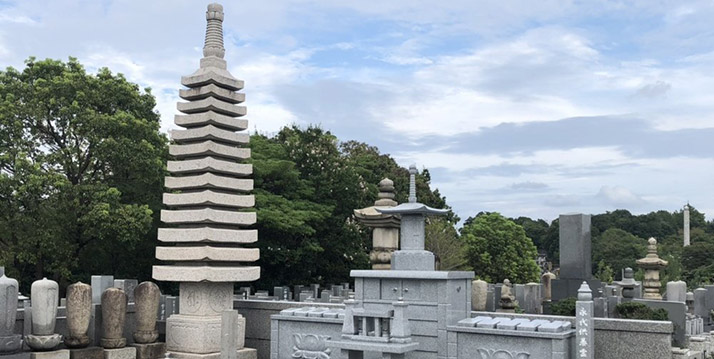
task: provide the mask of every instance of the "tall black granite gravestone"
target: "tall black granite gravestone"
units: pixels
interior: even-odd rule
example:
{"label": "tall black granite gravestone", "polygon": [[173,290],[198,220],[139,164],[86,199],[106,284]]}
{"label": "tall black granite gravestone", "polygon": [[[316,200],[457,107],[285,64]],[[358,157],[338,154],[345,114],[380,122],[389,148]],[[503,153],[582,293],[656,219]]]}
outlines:
{"label": "tall black granite gravestone", "polygon": [[573,213],[559,215],[559,240],[560,262],[560,273],[559,278],[552,281],[552,300],[557,301],[569,297],[577,297],[578,290],[585,280],[593,291],[593,296],[597,298],[600,294],[598,290],[601,286],[601,282],[592,276],[591,222],[591,215]]}

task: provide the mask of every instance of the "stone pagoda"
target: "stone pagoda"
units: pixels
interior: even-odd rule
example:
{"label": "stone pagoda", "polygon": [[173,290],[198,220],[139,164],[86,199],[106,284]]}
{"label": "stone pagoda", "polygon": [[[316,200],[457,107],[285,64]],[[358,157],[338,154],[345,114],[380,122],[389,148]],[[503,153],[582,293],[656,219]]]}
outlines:
{"label": "stone pagoda", "polygon": [[657,250],[657,242],[655,238],[650,238],[648,241],[648,246],[646,258],[639,259],[635,262],[639,267],[645,270],[645,275],[643,283],[644,291],[643,298],[646,299],[661,300],[662,298],[660,291],[661,284],[660,281],[660,270],[667,266],[668,262],[658,257]]}
{"label": "stone pagoda", "polygon": [[[224,18],[223,7],[218,4],[210,4],[206,13],[207,24],[205,42],[199,69],[191,75],[182,77],[181,83],[188,88],[179,91],[179,96],[186,101],[176,104],[181,114],[175,116],[175,124],[185,129],[171,132],[170,155],[174,158],[166,164],[170,174],[165,180],[166,192],[162,200],[168,209],[161,211],[161,219],[167,226],[158,230],[158,239],[162,244],[156,248],[156,258],[165,264],[153,266],[153,278],[157,280],[180,282],[179,313],[168,318],[166,326],[167,349],[174,358],[219,358],[221,350],[221,312],[233,309],[234,282],[250,282],[260,278],[260,267],[242,265],[259,259],[259,249],[241,248],[243,244],[257,242],[257,230],[246,228],[256,223],[256,212],[245,210],[254,206],[254,196],[247,193],[253,189],[252,165],[245,163],[251,156],[248,147],[249,135],[243,132],[248,126],[247,120],[239,118],[246,114],[246,107],[237,105],[244,101],[244,94],[236,92],[243,88],[243,81],[234,78],[227,70],[224,52],[222,23]],[[255,357],[255,349],[243,349],[245,320],[241,317],[236,324],[238,358]]]}
{"label": "stone pagoda", "polygon": [[471,281],[474,276],[474,272],[446,271],[435,271],[435,255],[425,249],[425,221],[427,216],[447,214],[448,210],[431,208],[417,201],[415,177],[417,173],[416,165],[409,168],[410,176],[409,201],[394,207],[380,208],[375,209],[381,214],[400,216],[400,249],[392,253],[391,270],[351,270],[351,276],[355,282],[355,299],[365,311],[375,312],[395,310],[395,302],[408,304],[407,319],[411,321],[412,336],[415,342],[424,344],[412,354],[416,358],[447,358],[446,327],[456,324],[461,319],[471,316]]}
{"label": "stone pagoda", "polygon": [[372,250],[370,254],[370,260],[372,264],[372,269],[377,270],[386,270],[391,269],[391,257],[393,252],[399,248],[399,235],[400,221],[398,216],[380,213],[379,209],[395,207],[398,203],[395,201],[394,184],[392,180],[385,178],[379,182],[379,192],[378,197],[373,206],[354,210],[354,214],[359,222],[368,227],[372,228]]}

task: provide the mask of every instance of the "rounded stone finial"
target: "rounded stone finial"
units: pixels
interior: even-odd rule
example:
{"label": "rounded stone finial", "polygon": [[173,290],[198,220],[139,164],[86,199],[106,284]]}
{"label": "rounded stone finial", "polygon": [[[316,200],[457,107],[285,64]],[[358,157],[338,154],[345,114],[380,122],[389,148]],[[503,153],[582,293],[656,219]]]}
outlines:
{"label": "rounded stone finial", "polygon": [[393,190],[394,184],[394,182],[390,179],[385,177],[385,178],[380,181],[378,185],[380,190],[389,190],[389,189]]}
{"label": "rounded stone finial", "polygon": [[213,3],[208,5],[206,16],[207,23],[205,41],[203,51],[204,57],[214,56],[222,59],[224,57],[225,51],[223,40],[223,35],[222,22],[224,18],[223,8],[221,4]]}
{"label": "rounded stone finial", "polygon": [[416,164],[411,164],[409,168],[409,173],[412,174],[417,174],[417,169]]}
{"label": "rounded stone finial", "polygon": [[509,285],[509,287],[511,283],[509,279],[504,279],[503,284],[505,285]]}
{"label": "rounded stone finial", "polygon": [[207,6],[206,18],[207,20],[211,20],[216,19],[220,21],[223,21],[223,6],[220,4],[216,3],[212,3]]}
{"label": "rounded stone finial", "polygon": [[583,281],[583,282],[578,290],[578,294],[577,299],[580,301],[591,301],[592,299],[592,291],[586,281]]}
{"label": "rounded stone finial", "polygon": [[634,278],[634,272],[632,268],[628,267],[624,269],[624,278]]}
{"label": "rounded stone finial", "polygon": [[649,245],[655,245],[657,244],[657,240],[653,237],[650,237],[648,241]]}
{"label": "rounded stone finial", "polygon": [[374,204],[376,206],[381,206],[392,207],[397,205],[398,203],[394,200],[395,196],[394,191],[394,185],[393,181],[387,178],[383,178],[378,185],[379,190],[378,197]]}

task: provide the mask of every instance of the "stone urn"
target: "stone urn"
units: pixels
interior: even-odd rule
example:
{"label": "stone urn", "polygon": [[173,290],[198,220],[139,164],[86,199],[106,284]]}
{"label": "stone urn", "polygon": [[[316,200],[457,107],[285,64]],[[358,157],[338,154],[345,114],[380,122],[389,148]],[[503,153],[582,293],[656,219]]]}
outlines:
{"label": "stone urn", "polygon": [[158,338],[158,331],[156,328],[156,323],[161,293],[157,285],[150,281],[145,281],[138,285],[134,290],[135,308],[136,326],[136,330],[133,334],[134,342],[141,344],[147,344],[155,342]]}
{"label": "stone urn", "polygon": [[18,283],[16,279],[8,278],[3,273],[0,277],[0,354],[9,354],[20,350],[22,346],[22,335],[18,334],[14,334],[14,329],[16,318],[18,298]]}
{"label": "stone urn", "polygon": [[102,324],[103,334],[101,340],[101,346],[107,349],[114,349],[126,347],[126,340],[123,336],[123,330],[125,322],[128,299],[127,295],[120,289],[116,288],[108,288],[102,293],[101,300]]}
{"label": "stone urn", "polygon": [[64,340],[65,345],[69,348],[83,348],[89,345],[90,340],[87,334],[91,317],[92,295],[91,285],[78,282],[68,286],[66,296],[67,325],[69,334]]}
{"label": "stone urn", "polygon": [[36,351],[46,351],[54,349],[62,340],[62,336],[55,333],[56,316],[57,314],[59,290],[57,282],[45,278],[34,282],[31,286],[31,300],[32,334],[26,336],[25,340],[29,347]]}

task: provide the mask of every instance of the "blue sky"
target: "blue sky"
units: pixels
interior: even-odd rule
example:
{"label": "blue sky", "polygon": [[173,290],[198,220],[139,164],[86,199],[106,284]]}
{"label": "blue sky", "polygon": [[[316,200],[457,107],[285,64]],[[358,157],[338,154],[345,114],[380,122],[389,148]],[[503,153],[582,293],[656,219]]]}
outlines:
{"label": "blue sky", "polygon": [[[552,219],[566,212],[598,213],[623,208],[638,214],[660,209],[679,210],[688,200],[711,219],[714,214],[714,37],[714,1],[416,1],[255,1],[225,2],[226,57],[231,73],[244,80],[251,129],[272,134],[285,124],[318,124],[345,140],[353,139],[377,146],[404,166],[414,163],[431,170],[433,183],[463,219],[482,211],[498,211],[506,215]],[[103,65],[154,91],[165,130],[172,129],[180,76],[192,73],[198,66],[204,33],[206,3],[197,1],[66,1],[0,1],[0,65],[21,68],[26,57],[77,58],[92,72]]]}

